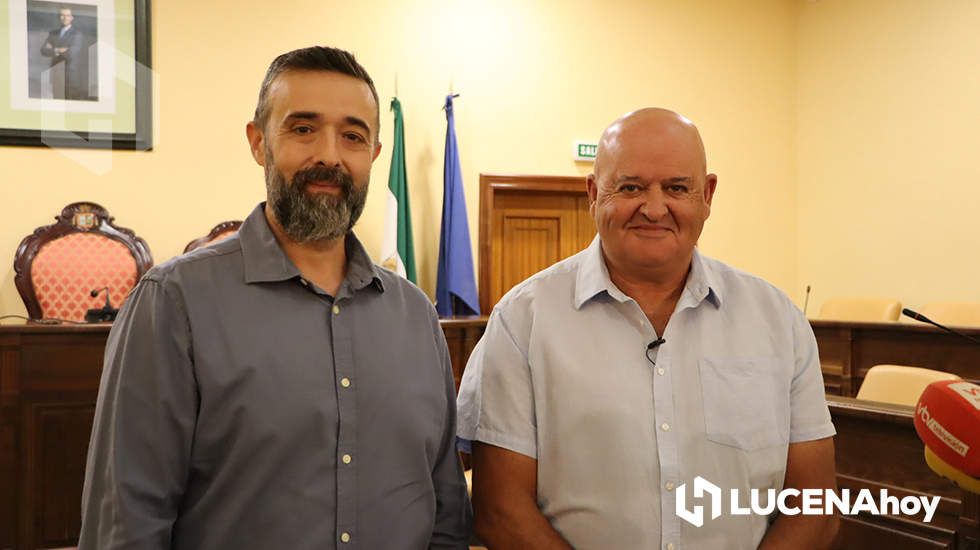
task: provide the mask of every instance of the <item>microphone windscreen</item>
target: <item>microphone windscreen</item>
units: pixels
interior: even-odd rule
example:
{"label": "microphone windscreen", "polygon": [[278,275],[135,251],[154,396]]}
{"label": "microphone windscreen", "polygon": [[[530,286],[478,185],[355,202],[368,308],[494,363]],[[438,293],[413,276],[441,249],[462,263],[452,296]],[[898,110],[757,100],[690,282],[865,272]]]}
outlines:
{"label": "microphone windscreen", "polygon": [[926,446],[941,459],[955,469],[973,477],[980,477],[980,386],[960,380],[933,382],[926,387],[919,399],[915,409],[914,425],[917,433]]}

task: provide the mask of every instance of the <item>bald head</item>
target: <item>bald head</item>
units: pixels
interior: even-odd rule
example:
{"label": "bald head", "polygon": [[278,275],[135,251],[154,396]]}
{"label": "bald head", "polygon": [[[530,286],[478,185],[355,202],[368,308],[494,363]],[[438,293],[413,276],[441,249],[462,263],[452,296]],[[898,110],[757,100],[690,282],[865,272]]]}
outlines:
{"label": "bald head", "polygon": [[706,160],[704,147],[698,129],[689,119],[673,111],[660,108],[644,108],[626,114],[607,127],[600,138],[594,169],[595,175],[598,179],[600,170],[623,146],[624,142],[640,139],[655,140],[663,147],[690,155],[694,155],[699,161],[700,172],[706,172]]}
{"label": "bald head", "polygon": [[632,112],[613,122],[603,133],[599,145],[593,174],[586,178],[590,207],[602,245],[605,261],[612,277],[622,276],[634,281],[641,280],[667,285],[683,282],[704,223],[708,217],[717,179],[714,174],[707,174],[704,147],[697,129],[690,120],[670,110],[650,108]]}

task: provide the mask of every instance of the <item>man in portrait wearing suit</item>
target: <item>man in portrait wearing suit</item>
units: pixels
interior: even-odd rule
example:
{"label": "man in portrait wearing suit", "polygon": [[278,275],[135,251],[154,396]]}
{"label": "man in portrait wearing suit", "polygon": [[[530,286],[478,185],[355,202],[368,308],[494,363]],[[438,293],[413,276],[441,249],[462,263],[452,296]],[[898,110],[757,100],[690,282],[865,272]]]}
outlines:
{"label": "man in portrait wearing suit", "polygon": [[81,30],[73,25],[74,17],[70,8],[62,7],[59,12],[60,27],[50,32],[41,49],[41,55],[51,58],[50,67],[63,66],[63,78],[54,78],[60,71],[54,71],[52,75],[52,90],[54,99],[69,99],[82,100],[89,99],[88,88],[88,57],[85,50],[85,37]]}

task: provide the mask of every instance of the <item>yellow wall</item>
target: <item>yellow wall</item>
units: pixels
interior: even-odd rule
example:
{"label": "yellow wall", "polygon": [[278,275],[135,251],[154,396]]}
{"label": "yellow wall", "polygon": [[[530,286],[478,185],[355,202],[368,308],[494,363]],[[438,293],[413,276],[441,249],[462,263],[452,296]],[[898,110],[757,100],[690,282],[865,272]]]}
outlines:
{"label": "yellow wall", "polygon": [[[147,240],[158,263],[169,258],[218,221],[243,217],[264,195],[262,172],[249,156],[243,133],[264,71],[274,54],[319,42],[351,49],[374,76],[382,99],[382,140],[391,140],[391,119],[387,107],[396,78],[406,117],[407,155],[421,287],[433,293],[438,245],[445,118],[440,108],[451,81],[457,93],[457,129],[474,243],[477,236],[477,191],[479,173],[584,175],[589,169],[571,161],[574,140],[596,140],[606,123],[630,109],[652,105],[671,107],[699,122],[708,150],[710,168],[721,176],[714,212],[701,242],[706,252],[763,276],[795,295],[797,291],[796,87],[798,2],[789,0],[720,1],[465,1],[427,0],[406,2],[295,0],[289,2],[169,0],[153,2],[153,62],[157,85],[156,144],[152,153],[61,151],[32,148],[0,148],[1,193],[0,248],[10,259],[22,235],[47,222],[69,201],[89,200],[104,204],[123,226],[132,228]],[[378,254],[389,157],[387,148],[376,163],[367,208],[357,230],[371,253]],[[24,313],[9,267],[0,272],[0,313]]]}
{"label": "yellow wall", "polygon": [[940,2],[913,0],[823,0],[801,4],[799,74],[799,244],[797,253],[800,285],[812,284],[811,317],[824,299],[837,295],[865,295],[893,297],[914,308],[932,300],[980,300],[980,132],[980,43],[975,32],[980,23],[980,4],[974,0],[944,0]]}

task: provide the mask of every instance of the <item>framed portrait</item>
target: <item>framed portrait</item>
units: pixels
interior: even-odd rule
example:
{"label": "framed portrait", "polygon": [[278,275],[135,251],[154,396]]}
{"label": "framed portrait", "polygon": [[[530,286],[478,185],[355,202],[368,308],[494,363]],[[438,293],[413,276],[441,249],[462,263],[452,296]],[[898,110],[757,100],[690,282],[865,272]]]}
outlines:
{"label": "framed portrait", "polygon": [[0,0],[0,37],[8,36],[7,44],[0,43],[0,145],[100,148],[146,150],[152,149],[152,85],[150,25],[150,0]]}

